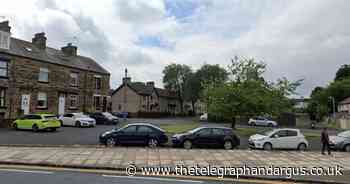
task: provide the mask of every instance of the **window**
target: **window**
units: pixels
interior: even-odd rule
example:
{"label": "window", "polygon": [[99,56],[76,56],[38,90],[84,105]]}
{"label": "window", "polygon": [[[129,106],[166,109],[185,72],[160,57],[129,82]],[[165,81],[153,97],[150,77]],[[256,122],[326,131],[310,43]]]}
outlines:
{"label": "window", "polygon": [[38,120],[43,118],[39,115],[29,115],[25,118],[27,119]]}
{"label": "window", "polygon": [[5,61],[0,59],[0,77],[8,77],[8,61]]}
{"label": "window", "polygon": [[62,117],[67,117],[72,118],[73,116],[73,114],[66,114]]}
{"label": "window", "polygon": [[0,48],[5,49],[9,49],[10,37],[10,33],[0,31]]}
{"label": "window", "polygon": [[123,129],[124,134],[125,133],[135,133],[136,131],[136,126],[130,126]]}
{"label": "window", "polygon": [[74,87],[78,87],[78,73],[71,73],[70,76],[70,86]]}
{"label": "window", "polygon": [[225,135],[225,133],[223,129],[219,129],[215,128],[217,129],[213,129],[213,135],[217,135],[222,136],[220,135]]}
{"label": "window", "polygon": [[197,134],[200,136],[209,136],[211,133],[211,129],[207,128],[200,130]]}
{"label": "window", "polygon": [[287,135],[287,131],[285,130],[281,130],[277,132],[272,136],[275,137],[277,136],[277,138],[280,137],[286,137]]}
{"label": "window", "polygon": [[95,75],[95,89],[101,89],[101,76],[97,75]]}
{"label": "window", "polygon": [[78,96],[77,95],[73,95],[73,94],[69,96],[69,102],[70,108],[77,108],[78,106]]}
{"label": "window", "polygon": [[298,135],[297,131],[289,130],[287,132],[288,136],[297,136]]}
{"label": "window", "polygon": [[138,128],[138,132],[141,133],[151,133],[154,131],[152,129],[146,126],[139,126]]}
{"label": "window", "polygon": [[120,103],[118,106],[118,110],[121,111],[122,109],[122,105]]}
{"label": "window", "polygon": [[39,77],[38,81],[43,82],[49,82],[48,77],[49,79],[49,70],[46,68],[40,68]]}
{"label": "window", "polygon": [[0,87],[0,107],[5,107],[6,105],[6,90],[5,89],[1,89]]}
{"label": "window", "polygon": [[38,94],[37,107],[40,108],[47,108],[47,94],[42,92],[39,92]]}
{"label": "window", "polygon": [[94,103],[95,109],[100,109],[101,105],[101,99],[100,101],[101,97],[99,96],[94,96]]}

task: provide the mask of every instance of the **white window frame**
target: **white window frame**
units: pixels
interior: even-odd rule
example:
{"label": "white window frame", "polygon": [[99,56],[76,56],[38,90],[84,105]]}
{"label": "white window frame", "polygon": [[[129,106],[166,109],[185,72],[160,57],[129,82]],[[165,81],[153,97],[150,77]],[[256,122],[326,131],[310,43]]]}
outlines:
{"label": "white window frame", "polygon": [[11,34],[7,32],[1,31],[0,32],[0,48],[3,49],[7,49],[8,51],[10,44],[10,40]]}
{"label": "white window frame", "polygon": [[[95,81],[94,79],[95,85],[95,89],[99,90],[100,89],[102,88],[102,76],[100,75],[94,75],[94,77]],[[98,89],[97,80],[101,81],[100,82],[100,86]]]}
{"label": "white window frame", "polygon": [[[75,72],[71,72],[70,75],[70,86],[73,87],[78,87],[79,83],[79,73]],[[75,81],[75,83],[72,82]]]}
{"label": "white window frame", "polygon": [[5,60],[1,59],[0,58],[0,63],[4,63],[5,65],[5,67],[1,66],[0,65],[0,70],[4,70],[6,74],[4,75],[0,75],[0,77],[8,77],[8,66],[9,62]]}
{"label": "white window frame", "polygon": [[[41,82],[49,82],[49,72],[50,72],[48,68],[40,67],[39,72],[38,81]],[[43,77],[45,77],[41,75],[47,75],[45,80]]]}
{"label": "white window frame", "polygon": [[[48,106],[48,104],[47,93],[43,92],[38,92],[37,101],[37,108],[47,108]],[[39,105],[39,101],[44,101],[44,105]]]}

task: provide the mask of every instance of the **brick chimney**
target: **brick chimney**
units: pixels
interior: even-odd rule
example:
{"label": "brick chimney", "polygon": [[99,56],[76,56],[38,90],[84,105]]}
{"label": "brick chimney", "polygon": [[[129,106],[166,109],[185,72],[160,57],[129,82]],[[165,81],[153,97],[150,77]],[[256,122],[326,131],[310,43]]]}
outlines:
{"label": "brick chimney", "polygon": [[34,38],[32,38],[32,42],[37,48],[45,50],[43,49],[46,49],[46,41],[47,39],[44,32],[40,32],[42,33],[36,33],[34,36]]}
{"label": "brick chimney", "polygon": [[68,43],[67,46],[61,48],[61,50],[65,55],[70,56],[77,56],[77,46],[72,45],[72,43]]}
{"label": "brick chimney", "polygon": [[154,81],[148,81],[146,84],[147,86],[154,87],[155,85]]}
{"label": "brick chimney", "polygon": [[4,22],[0,22],[0,31],[6,32],[9,33],[11,32],[11,27],[9,25],[9,21],[2,21]]}

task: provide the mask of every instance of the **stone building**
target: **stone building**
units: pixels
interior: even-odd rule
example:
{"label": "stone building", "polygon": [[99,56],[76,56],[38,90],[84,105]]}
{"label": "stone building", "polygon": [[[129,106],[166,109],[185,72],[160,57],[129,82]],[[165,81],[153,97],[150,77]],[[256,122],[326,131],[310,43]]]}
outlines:
{"label": "stone building", "polygon": [[123,82],[112,94],[112,112],[128,112],[132,116],[139,116],[140,114],[155,113],[166,115],[174,115],[180,113],[180,104],[177,93],[173,91],[168,90],[155,87],[154,83],[153,81],[145,83],[141,82],[132,82],[130,77],[123,77]]}
{"label": "stone building", "polygon": [[78,55],[78,48],[70,43],[59,50],[53,48],[47,47],[45,33],[39,33],[35,34],[31,42],[18,39],[11,37],[11,28],[8,21],[0,22],[0,119],[13,119],[23,114],[44,112],[56,114],[62,114],[68,112],[80,112],[105,111],[108,103],[110,74],[96,62],[90,58]]}

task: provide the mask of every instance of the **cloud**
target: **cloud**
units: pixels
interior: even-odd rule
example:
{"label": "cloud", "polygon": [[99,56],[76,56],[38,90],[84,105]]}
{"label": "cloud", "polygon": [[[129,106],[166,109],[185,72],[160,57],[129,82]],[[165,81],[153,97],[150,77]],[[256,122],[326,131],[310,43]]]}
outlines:
{"label": "cloud", "polygon": [[284,76],[294,80],[304,78],[305,80],[299,91],[301,95],[308,96],[314,86],[323,86],[333,79],[337,68],[342,64],[348,63],[350,57],[347,51],[350,45],[350,22],[346,19],[350,14],[347,9],[350,5],[350,1],[340,0],[311,0],[307,1],[297,0],[292,1],[276,0],[230,0],[114,0],[94,1],[78,0],[74,1],[66,0],[29,0],[23,1],[13,0],[4,2],[0,10],[11,22],[13,35],[30,41],[34,33],[43,31],[47,33],[49,46],[60,48],[68,42],[72,42],[78,46],[80,54],[89,56],[94,58],[112,73],[112,87],[116,88],[120,84],[124,69],[127,67],[134,80],[155,80],[158,86],[162,86],[162,70],[165,65],[174,62],[190,65],[194,69],[199,68],[204,62],[212,64],[220,64],[225,67],[229,64],[231,58],[235,55],[254,57],[258,60],[263,60],[268,64],[267,79],[274,80]]}

